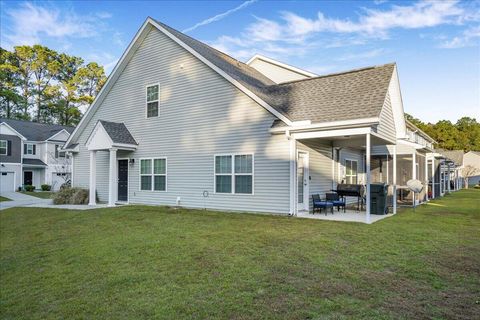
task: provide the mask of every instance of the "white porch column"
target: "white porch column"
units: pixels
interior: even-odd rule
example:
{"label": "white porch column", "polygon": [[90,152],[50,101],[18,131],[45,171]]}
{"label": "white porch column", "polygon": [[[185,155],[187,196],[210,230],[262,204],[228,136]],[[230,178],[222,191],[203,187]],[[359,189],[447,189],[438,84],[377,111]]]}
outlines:
{"label": "white porch column", "polygon": [[96,154],[97,150],[90,150],[90,166],[89,187],[89,205],[96,205]]}
{"label": "white porch column", "polygon": [[448,173],[447,180],[447,189],[450,194],[451,190],[450,184],[451,178],[450,163],[451,162],[448,162],[447,169],[448,170],[447,175]]}
{"label": "white porch column", "polygon": [[109,149],[109,195],[108,206],[115,206],[115,203],[117,199],[117,189],[118,185],[117,170],[117,149],[113,148]]}
{"label": "white porch column", "polygon": [[436,158],[432,157],[432,167],[431,171],[432,181],[432,199],[436,198],[435,197],[435,166],[435,159]]}
{"label": "white porch column", "polygon": [[416,151],[412,153],[412,179],[417,179],[416,172]]}
{"label": "white porch column", "polygon": [[296,207],[297,205],[296,200],[296,196],[297,192],[296,191],[297,186],[296,185],[296,141],[294,137],[290,136],[289,139],[289,143],[290,177],[290,206],[289,211],[290,215],[295,215],[296,213]]}
{"label": "white porch column", "polygon": [[366,136],[366,223],[370,223],[371,203],[370,192],[371,194],[371,173],[370,164],[371,158],[371,137],[370,133],[367,133]]}
{"label": "white porch column", "polygon": [[428,184],[429,186],[428,179],[428,159],[426,153],[425,156],[425,170],[424,168],[425,174],[425,198],[428,202],[429,199],[428,194]]}
{"label": "white porch column", "polygon": [[393,213],[396,214],[397,212],[397,160],[396,149],[396,145],[393,145]]}

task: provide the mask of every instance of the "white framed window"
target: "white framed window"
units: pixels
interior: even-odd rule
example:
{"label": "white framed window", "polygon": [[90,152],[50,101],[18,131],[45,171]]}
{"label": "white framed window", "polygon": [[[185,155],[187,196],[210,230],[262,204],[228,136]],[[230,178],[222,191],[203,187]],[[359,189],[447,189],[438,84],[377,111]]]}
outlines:
{"label": "white framed window", "polygon": [[358,161],[356,160],[351,160],[347,159],[345,160],[346,176],[345,174],[347,184],[357,184],[358,182]]}
{"label": "white framed window", "polygon": [[167,191],[167,158],[149,158],[147,159],[140,159],[140,190],[147,191]]}
{"label": "white framed window", "polygon": [[150,85],[146,87],[146,117],[149,118],[154,117],[158,117],[159,113],[159,84],[154,84],[156,85]]}
{"label": "white framed window", "polygon": [[25,144],[24,145],[24,154],[29,155],[35,155],[36,153],[36,146],[35,144],[27,143]]}
{"label": "white framed window", "polygon": [[7,140],[0,140],[0,155],[7,155],[8,153],[8,144]]}
{"label": "white framed window", "polygon": [[61,145],[55,145],[55,158],[64,158],[66,155],[65,151],[61,151],[62,147]]}
{"label": "white framed window", "polygon": [[246,194],[253,194],[254,190],[253,186],[254,184],[254,158],[253,154],[228,154],[224,155],[215,155],[215,193]]}

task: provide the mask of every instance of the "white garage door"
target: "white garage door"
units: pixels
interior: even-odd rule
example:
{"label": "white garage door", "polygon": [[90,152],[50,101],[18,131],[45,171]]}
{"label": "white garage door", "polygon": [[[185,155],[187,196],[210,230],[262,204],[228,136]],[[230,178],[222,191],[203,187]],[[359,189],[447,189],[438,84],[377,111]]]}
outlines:
{"label": "white garage door", "polygon": [[61,185],[65,183],[65,173],[52,173],[52,191],[57,191],[60,189]]}
{"label": "white garage door", "polygon": [[12,172],[1,172],[0,175],[0,192],[11,192],[15,191],[14,178],[14,173]]}

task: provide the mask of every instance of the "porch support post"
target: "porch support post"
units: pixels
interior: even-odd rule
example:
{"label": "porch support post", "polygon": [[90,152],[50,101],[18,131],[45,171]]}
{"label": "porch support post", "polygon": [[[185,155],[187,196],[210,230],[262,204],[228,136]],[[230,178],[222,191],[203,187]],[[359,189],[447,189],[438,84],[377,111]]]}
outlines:
{"label": "porch support post", "polygon": [[397,212],[397,158],[396,145],[393,145],[393,213],[396,214]]}
{"label": "porch support post", "polygon": [[371,172],[370,168],[371,154],[371,134],[367,132],[366,137],[366,223],[370,223],[371,201],[370,192],[371,194]]}
{"label": "porch support post", "polygon": [[436,198],[435,197],[435,179],[436,181],[435,172],[435,157],[432,157],[432,167],[431,171],[432,183],[432,199]]}
{"label": "porch support post", "polygon": [[447,179],[447,189],[449,193],[451,192],[451,188],[450,183],[451,177],[450,162],[448,162],[447,167],[448,172],[446,173],[448,174]]}
{"label": "porch support post", "polygon": [[96,205],[96,154],[97,150],[90,150],[90,166],[89,187],[89,205]]}
{"label": "porch support post", "polygon": [[290,203],[289,214],[291,215],[295,215],[296,213],[296,141],[294,137],[293,136],[289,136],[289,146],[290,180]]}
{"label": "porch support post", "polygon": [[118,179],[117,178],[117,149],[113,148],[109,149],[109,197],[108,206],[115,206],[117,190]]}
{"label": "porch support post", "polygon": [[425,170],[424,168],[425,176],[425,198],[427,202],[429,200],[428,193],[428,159],[426,153],[425,156]]}

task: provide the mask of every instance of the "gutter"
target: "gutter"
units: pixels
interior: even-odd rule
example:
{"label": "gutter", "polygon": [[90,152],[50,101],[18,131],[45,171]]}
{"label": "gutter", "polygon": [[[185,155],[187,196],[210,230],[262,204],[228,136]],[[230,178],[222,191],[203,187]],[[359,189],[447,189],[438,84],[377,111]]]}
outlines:
{"label": "gutter", "polygon": [[292,126],[287,126],[269,129],[270,132],[274,134],[277,133],[287,133],[287,136],[289,136],[290,132],[298,132],[314,130],[328,130],[335,129],[354,128],[359,127],[370,126],[379,124],[379,117],[371,117],[373,118],[368,118],[352,120],[346,120],[329,122],[314,124],[297,124],[294,122]]}

